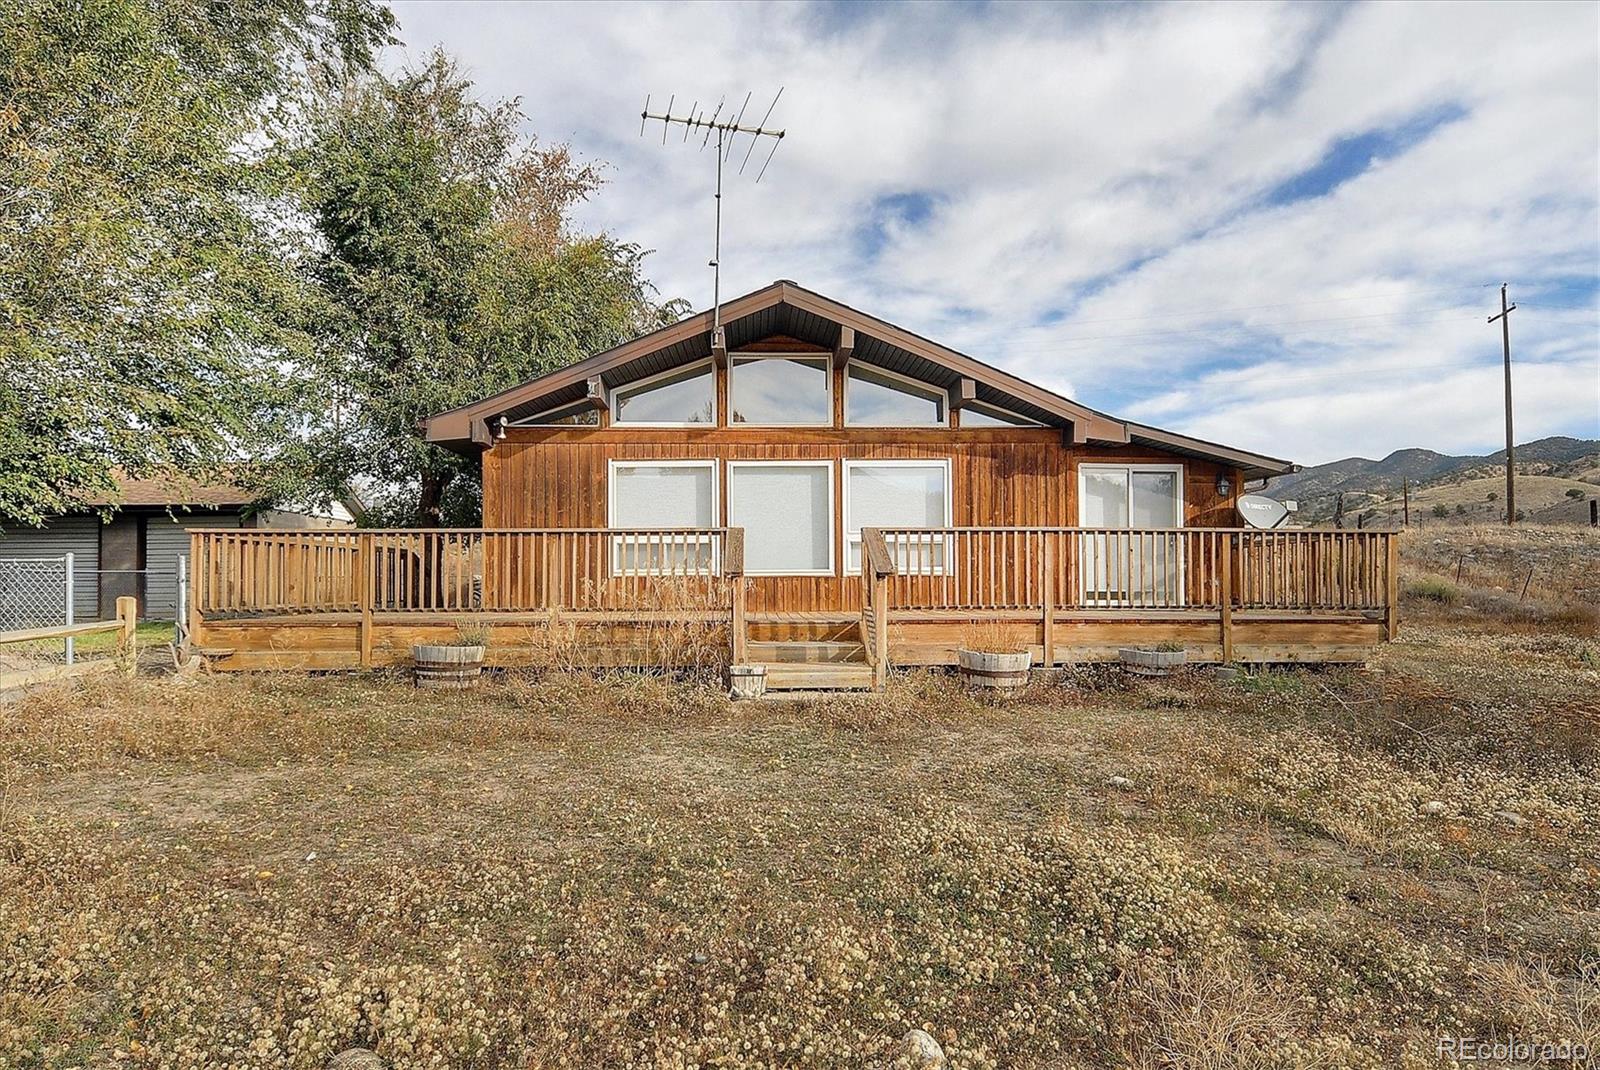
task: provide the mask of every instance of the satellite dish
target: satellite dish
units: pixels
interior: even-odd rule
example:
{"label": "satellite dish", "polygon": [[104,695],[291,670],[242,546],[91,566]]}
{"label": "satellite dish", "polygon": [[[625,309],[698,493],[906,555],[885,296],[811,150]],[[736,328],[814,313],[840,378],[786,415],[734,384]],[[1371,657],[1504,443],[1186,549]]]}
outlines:
{"label": "satellite dish", "polygon": [[1240,496],[1237,502],[1239,513],[1248,526],[1261,529],[1271,529],[1281,527],[1292,511],[1288,504],[1263,495],[1249,494]]}

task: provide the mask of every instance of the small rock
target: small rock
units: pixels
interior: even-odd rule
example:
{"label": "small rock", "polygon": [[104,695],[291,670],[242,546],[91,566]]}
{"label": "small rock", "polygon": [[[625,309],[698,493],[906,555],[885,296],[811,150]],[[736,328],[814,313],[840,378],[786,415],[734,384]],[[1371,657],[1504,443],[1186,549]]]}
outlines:
{"label": "small rock", "polygon": [[376,1053],[368,1049],[353,1046],[335,1055],[328,1064],[328,1070],[384,1070],[384,1063]]}
{"label": "small rock", "polygon": [[305,857],[304,861],[307,863],[314,862],[318,856],[316,851],[312,851]]}
{"label": "small rock", "polygon": [[920,1029],[911,1029],[903,1037],[900,1046],[900,1053],[914,1070],[946,1070],[948,1063],[940,1045],[930,1034]]}
{"label": "small rock", "polygon": [[1134,786],[1132,780],[1123,776],[1118,775],[1110,777],[1108,782],[1110,786],[1123,790],[1129,790]]}
{"label": "small rock", "polygon": [[1235,666],[1218,666],[1214,672],[1215,677],[1218,681],[1227,682],[1236,681],[1242,674],[1240,669]]}
{"label": "small rock", "polygon": [[1441,801],[1435,800],[1430,800],[1422,804],[1419,809],[1421,814],[1432,817],[1444,816],[1447,809],[1446,804]]}
{"label": "small rock", "polygon": [[1494,816],[1503,823],[1512,827],[1520,827],[1526,824],[1526,820],[1520,813],[1508,810],[1495,812]]}
{"label": "small rock", "polygon": [[695,965],[703,965],[709,961],[709,956],[702,952],[696,951],[689,956],[689,962]]}

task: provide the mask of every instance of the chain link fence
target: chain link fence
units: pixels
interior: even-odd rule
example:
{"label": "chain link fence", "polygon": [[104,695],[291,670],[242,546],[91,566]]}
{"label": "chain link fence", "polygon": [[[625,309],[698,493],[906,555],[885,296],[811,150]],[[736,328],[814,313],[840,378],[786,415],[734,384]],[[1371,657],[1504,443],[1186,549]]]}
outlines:
{"label": "chain link fence", "polygon": [[[56,627],[73,623],[73,556],[69,554],[58,558],[0,558],[0,632]],[[26,668],[46,664],[72,665],[74,658],[74,640],[67,638],[0,645],[0,668]]]}

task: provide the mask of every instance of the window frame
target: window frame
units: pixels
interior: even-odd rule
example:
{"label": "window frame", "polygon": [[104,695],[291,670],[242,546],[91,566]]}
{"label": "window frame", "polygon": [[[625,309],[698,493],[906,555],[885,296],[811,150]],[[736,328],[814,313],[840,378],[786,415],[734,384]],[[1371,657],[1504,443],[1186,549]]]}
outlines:
{"label": "window frame", "polygon": [[[848,428],[949,428],[951,408],[948,389],[878,366],[852,360],[846,363],[843,375],[843,403],[841,407],[841,426]],[[853,423],[850,417],[850,388],[851,372],[852,368],[859,368],[872,374],[903,383],[913,388],[912,393],[927,393],[941,407],[942,416],[936,420],[916,423]]]}
{"label": "window frame", "polygon": [[[1027,429],[1032,428],[1036,429],[1048,426],[1004,407],[983,402],[971,401],[961,408],[961,430],[969,429],[966,418],[966,414],[973,411],[998,421],[998,424],[990,424],[969,428],[975,430],[995,430],[1007,428]],[[999,414],[1013,418],[1016,422],[1004,419]]]}
{"label": "window frame", "polygon": [[[692,459],[612,459],[607,460],[607,530],[632,530],[617,527],[615,520],[617,471],[624,468],[705,468],[711,471],[711,523],[705,526],[714,531],[723,527],[718,521],[721,516],[721,466],[716,458]],[[612,536],[608,562],[610,576],[717,575],[721,574],[721,557],[719,540],[709,534],[703,537],[710,547],[709,564],[706,568],[684,569],[660,568],[623,568],[620,555],[626,545],[619,536]],[[633,546],[652,545],[648,539],[645,543],[633,542]]]}
{"label": "window frame", "polygon": [[[666,369],[643,378],[609,386],[608,404],[611,425],[625,427],[704,428],[719,426],[716,378],[717,369],[714,358],[708,357]],[[621,415],[621,393],[638,391],[657,381],[686,373],[703,367],[710,368],[712,410],[710,422],[678,421],[644,421],[623,419]]]}
{"label": "window frame", "polygon": [[589,406],[585,400],[579,400],[544,410],[533,415],[509,422],[508,427],[600,427],[601,423],[599,416],[599,409],[588,409],[596,414],[595,423],[574,424],[541,422],[543,418],[570,410],[581,410]]}
{"label": "window frame", "polygon": [[[728,382],[727,397],[728,414],[726,427],[800,427],[809,428],[834,426],[834,381],[832,357],[831,353],[803,352],[771,352],[747,353],[729,352],[727,367]],[[734,420],[734,385],[736,368],[739,363],[769,359],[796,360],[812,360],[822,363],[826,385],[826,406],[823,418],[815,421],[798,421],[774,423]]]}
{"label": "window frame", "polygon": [[1165,472],[1175,474],[1175,497],[1177,524],[1175,528],[1151,529],[1137,529],[1127,526],[1125,530],[1177,530],[1186,527],[1185,465],[1181,463],[1140,463],[1084,462],[1077,465],[1077,518],[1079,527],[1089,527],[1083,523],[1086,482],[1085,477],[1087,472],[1112,470],[1129,472],[1127,511],[1132,518],[1132,472]]}
{"label": "window frame", "polygon": [[727,460],[729,526],[735,526],[732,521],[734,470],[741,467],[782,467],[787,468],[820,467],[826,469],[828,476],[827,511],[827,534],[828,564],[826,569],[788,570],[769,570],[745,569],[745,576],[801,576],[816,577],[837,575],[839,552],[835,535],[837,518],[835,508],[837,489],[836,465],[832,460],[781,460],[763,459],[759,460]]}
{"label": "window frame", "polygon": [[[849,550],[853,543],[861,544],[861,531],[859,527],[852,529],[852,500],[850,474],[851,469],[876,467],[917,468],[941,467],[944,475],[944,514],[942,528],[953,528],[953,466],[951,457],[938,458],[872,458],[846,459],[842,461],[842,542],[843,562],[847,569],[851,566]],[[945,538],[944,557],[940,563],[934,564],[931,548],[939,537],[931,535],[920,541],[931,549],[925,567],[900,572],[909,575],[943,575],[954,573],[950,540]],[[862,563],[858,559],[854,566],[858,572]]]}

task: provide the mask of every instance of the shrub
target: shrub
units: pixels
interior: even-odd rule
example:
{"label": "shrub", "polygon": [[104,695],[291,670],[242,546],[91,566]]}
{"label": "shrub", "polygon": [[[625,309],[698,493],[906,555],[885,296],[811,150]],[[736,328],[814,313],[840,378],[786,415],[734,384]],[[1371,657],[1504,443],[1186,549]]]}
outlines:
{"label": "shrub", "polygon": [[1468,514],[1465,505],[1459,504],[1454,508],[1455,515],[1462,516]]}
{"label": "shrub", "polygon": [[1486,501],[1493,502],[1498,500],[1498,493],[1490,491],[1486,496]]}
{"label": "shrub", "polygon": [[1433,576],[1422,576],[1406,583],[1405,594],[1411,597],[1425,599],[1447,605],[1453,605],[1461,599],[1461,590],[1453,583],[1441,577]]}
{"label": "shrub", "polygon": [[1441,503],[1434,505],[1431,509],[1431,515],[1437,518],[1443,518],[1449,516],[1449,508],[1445,505]]}
{"label": "shrub", "polygon": [[1566,490],[1565,495],[1568,499],[1580,499],[1585,497],[1585,491],[1579,488],[1570,488]]}

